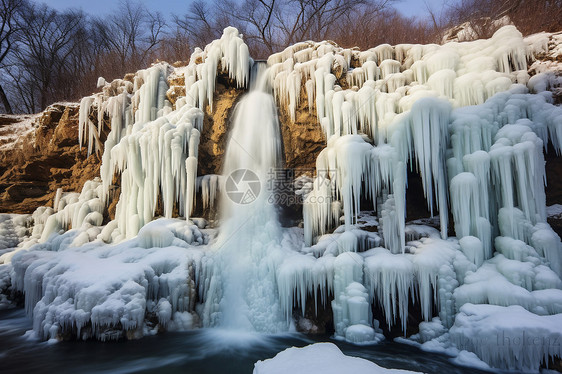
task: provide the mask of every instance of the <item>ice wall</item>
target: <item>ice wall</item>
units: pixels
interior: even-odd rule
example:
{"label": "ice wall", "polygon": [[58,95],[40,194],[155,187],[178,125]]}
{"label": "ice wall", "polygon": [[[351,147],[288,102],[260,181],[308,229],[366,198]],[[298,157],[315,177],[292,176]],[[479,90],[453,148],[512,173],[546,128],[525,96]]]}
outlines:
{"label": "ice wall", "polygon": [[[315,113],[328,142],[317,158],[316,176],[303,204],[304,238],[307,246],[325,248],[325,234],[339,227],[338,216],[343,215],[343,225],[337,229],[350,233],[357,228],[361,200],[370,200],[378,216],[385,249],[367,251],[364,255],[364,271],[345,284],[359,283],[349,291],[359,295],[360,283],[365,285],[372,303],[378,303],[384,311],[388,327],[400,321],[405,331],[409,299],[421,303],[422,318],[429,322],[434,307],[439,311],[439,328],[452,326],[463,305],[469,303],[495,304],[501,306],[520,305],[536,315],[558,314],[561,240],[546,223],[544,186],[545,178],[543,153],[550,142],[558,153],[561,144],[562,109],[551,104],[551,94],[543,91],[551,84],[547,75],[530,78],[526,62],[533,59],[533,54],[545,50],[543,38],[535,37],[524,40],[514,27],[504,27],[490,39],[467,43],[451,43],[441,46],[381,46],[366,52],[342,49],[330,43],[300,43],[270,57],[271,79],[279,103],[294,119],[297,106]],[[414,168],[420,175],[428,208],[432,215],[438,212],[442,240],[449,236],[448,214],[451,210],[456,239],[440,243],[435,236],[418,244],[407,240],[405,220],[406,167]],[[337,335],[343,337],[349,322],[348,291],[339,284],[344,266],[332,261],[334,280],[334,319]],[[471,350],[493,366],[510,367],[520,353],[515,349],[504,349],[488,355],[473,346]],[[294,276],[298,304],[303,305],[304,291],[314,289],[305,279]],[[549,346],[516,364],[522,367],[550,357]],[[318,264],[312,262],[300,270],[318,280]],[[464,329],[462,338],[470,337],[469,331]],[[328,246],[321,259],[331,252]]]}
{"label": "ice wall", "polygon": [[[340,202],[348,230],[357,215],[361,198],[370,199],[380,215],[386,246],[396,253],[404,251],[405,239],[404,231],[406,168],[410,167],[420,174],[429,212],[439,214],[442,239],[447,237],[449,208],[453,211],[454,225],[459,236],[471,235],[480,238],[489,257],[491,251],[491,240],[498,227],[496,202],[501,196],[489,198],[488,191],[495,178],[508,178],[513,174],[500,164],[502,140],[491,150],[497,131],[506,124],[529,123],[538,140],[526,139],[514,148],[518,150],[519,179],[513,196],[532,222],[544,221],[543,202],[543,189],[538,165],[531,168],[532,175],[524,175],[523,163],[540,165],[542,155],[533,153],[530,144],[552,140],[557,150],[559,146],[559,110],[548,103],[548,95],[524,95],[527,91],[521,84],[528,83],[527,59],[545,48],[534,39],[525,40],[513,26],[505,26],[490,39],[471,42],[424,46],[416,45],[382,46],[363,52],[340,48],[327,42],[315,43],[310,42],[300,43],[269,57],[270,77],[278,103],[294,117],[296,108],[306,99],[309,110],[315,113],[327,139],[327,147],[317,158],[317,179],[304,204],[305,242],[309,245],[320,235],[334,228]],[[473,192],[464,182],[471,178],[456,175],[463,172],[473,173],[477,179],[470,182],[479,189]],[[479,203],[460,206],[458,196],[468,194]],[[506,201],[511,200],[509,184],[505,180],[502,186]],[[472,109],[461,109],[468,105],[482,105]],[[509,90],[510,94],[493,96]],[[478,151],[491,152],[488,156]]]}

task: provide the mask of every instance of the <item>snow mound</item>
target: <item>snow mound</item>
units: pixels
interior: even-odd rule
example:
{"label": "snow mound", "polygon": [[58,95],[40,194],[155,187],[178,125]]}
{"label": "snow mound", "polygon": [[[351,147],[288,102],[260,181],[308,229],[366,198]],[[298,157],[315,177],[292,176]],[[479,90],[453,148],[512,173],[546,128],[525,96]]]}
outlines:
{"label": "snow mound", "polygon": [[253,374],[284,374],[288,373],[297,374],[314,374],[367,373],[371,374],[376,373],[415,373],[411,371],[392,369],[387,369],[379,366],[374,363],[361,358],[347,356],[335,345],[331,343],[317,343],[301,348],[291,347],[277,354],[274,358],[256,362],[254,368]]}
{"label": "snow mound", "polygon": [[457,347],[475,353],[478,357],[491,366],[498,368],[538,372],[540,363],[547,363],[553,357],[562,357],[562,314],[547,316],[538,316],[516,305],[505,307],[490,305],[484,305],[464,304],[456,318],[454,326],[450,330],[450,337]]}
{"label": "snow mound", "polygon": [[549,218],[562,218],[562,205],[560,204],[553,204],[555,205],[547,206],[546,209],[546,213]]}
{"label": "snow mound", "polygon": [[41,339],[60,339],[70,336],[85,339],[92,337],[103,341],[124,338],[137,338],[153,329],[185,329],[194,325],[195,291],[196,278],[201,266],[202,251],[191,245],[203,242],[203,235],[195,225],[189,225],[186,221],[160,219],[144,227],[152,235],[149,239],[143,235],[117,245],[106,245],[100,241],[76,247],[58,247],[52,243],[69,243],[77,233],[74,229],[62,235],[51,235],[49,251],[40,244],[28,251],[22,250],[16,253],[12,259],[11,282],[16,291],[24,291],[26,310],[33,318],[35,332]]}

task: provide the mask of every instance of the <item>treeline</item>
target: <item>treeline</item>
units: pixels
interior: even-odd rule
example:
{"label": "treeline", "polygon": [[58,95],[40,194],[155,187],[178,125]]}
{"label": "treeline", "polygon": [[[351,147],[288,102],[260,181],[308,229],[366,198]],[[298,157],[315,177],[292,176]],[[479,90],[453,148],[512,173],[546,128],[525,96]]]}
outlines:
{"label": "treeline", "polygon": [[[122,2],[116,12],[102,16],[90,16],[78,10],[58,11],[44,4],[40,4],[27,0],[1,0],[0,45],[0,100],[6,112],[37,112],[54,102],[66,100],[75,100],[94,91],[97,76],[114,78],[150,64],[162,49],[168,48],[171,42],[162,14],[148,12],[142,4],[129,1]],[[186,58],[189,54],[186,49],[178,58]]]}
{"label": "treeline", "polygon": [[148,66],[157,59],[171,62],[187,61],[195,45],[202,47],[221,35],[224,28],[230,25],[237,27],[244,36],[253,57],[263,58],[294,43],[305,40],[332,40],[342,46],[365,49],[384,43],[438,43],[452,26],[468,22],[473,31],[471,38],[488,37],[500,26],[495,20],[508,16],[524,34],[545,30],[554,32],[562,28],[562,0],[448,0],[442,9],[433,9],[426,5],[426,13],[414,18],[404,17],[392,7],[395,0],[196,0],[186,4],[186,8],[178,14],[165,15],[149,10],[137,0],[121,0],[117,8],[105,15],[90,15],[78,10],[59,11],[46,5],[27,0],[0,0],[0,111],[34,113],[57,101],[76,100],[95,91],[96,77],[103,76],[109,81]]}

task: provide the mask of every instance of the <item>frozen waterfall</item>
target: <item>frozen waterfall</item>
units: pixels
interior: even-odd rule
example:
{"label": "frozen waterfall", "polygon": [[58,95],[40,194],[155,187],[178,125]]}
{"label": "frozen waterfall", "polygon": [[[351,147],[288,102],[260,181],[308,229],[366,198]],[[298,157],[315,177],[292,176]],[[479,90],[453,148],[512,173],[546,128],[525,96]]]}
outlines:
{"label": "frozen waterfall", "polygon": [[267,201],[271,193],[267,177],[279,162],[281,146],[277,109],[268,84],[265,64],[256,61],[252,69],[250,92],[245,95],[235,109],[233,125],[231,129],[222,172],[225,185],[220,203],[221,229],[215,245],[211,282],[207,294],[203,318],[205,326],[219,326],[224,328],[273,333],[287,328],[287,323],[281,312],[275,280],[275,255],[280,249],[281,231],[274,206]]}
{"label": "frozen waterfall", "polygon": [[[559,155],[562,145],[562,109],[545,89],[548,76],[533,75],[526,62],[548,49],[549,37],[540,34],[525,39],[513,26],[506,26],[489,39],[441,45],[382,45],[367,51],[340,48],[331,42],[300,42],[268,58],[268,64],[253,61],[239,31],[228,26],[221,38],[194,52],[187,65],[175,68],[163,62],[138,72],[132,80],[116,80],[103,86],[103,91],[81,101],[78,139],[91,153],[103,150],[100,178],[86,183],[81,193],[59,192],[53,208],[40,207],[30,218],[35,224],[30,236],[14,251],[0,255],[0,289],[8,283],[25,295],[26,310],[34,318],[34,331],[42,340],[70,337],[105,340],[138,337],[158,332],[217,326],[238,336],[242,332],[277,333],[293,327],[306,333],[334,332],[334,337],[358,344],[370,344],[402,333],[408,342],[456,354],[460,360],[474,354],[491,366],[535,370],[553,357],[562,357],[560,345],[537,344],[522,355],[521,346],[495,346],[498,335],[514,340],[523,333],[530,338],[562,338],[562,242],[547,222],[544,151],[552,146]],[[287,191],[302,199],[302,224],[282,229],[272,201]],[[287,153],[318,154],[285,164],[294,174],[286,191],[280,173],[281,142],[277,106],[281,112]],[[416,198],[425,202],[429,218],[410,221],[405,207],[414,200],[406,193],[410,177],[420,178]],[[223,126],[231,105],[245,87],[250,87],[233,110],[232,122]],[[108,204],[117,200],[114,219],[106,224]],[[229,136],[225,154],[221,155],[225,126]],[[215,174],[215,165],[222,163],[222,176]],[[310,140],[315,125],[320,139]],[[220,226],[213,222],[219,206]],[[298,171],[301,162],[312,170]],[[212,155],[212,168],[204,167]]]}

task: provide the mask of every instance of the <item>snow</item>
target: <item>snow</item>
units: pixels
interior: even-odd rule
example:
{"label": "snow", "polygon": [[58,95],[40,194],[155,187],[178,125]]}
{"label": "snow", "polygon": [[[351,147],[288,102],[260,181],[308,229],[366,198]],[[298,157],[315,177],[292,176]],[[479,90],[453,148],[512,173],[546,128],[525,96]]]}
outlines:
{"label": "snow", "polygon": [[461,350],[456,357],[455,357],[450,361],[457,365],[469,367],[487,371],[491,370],[490,366],[478,358],[478,356],[472,352],[464,351],[466,350]]}
{"label": "snow", "polygon": [[562,314],[547,316],[538,316],[516,305],[504,307],[492,305],[480,305],[466,304],[461,309],[450,332],[451,340],[460,348],[476,353],[478,357],[490,366],[507,369],[538,372],[541,361],[546,363],[554,356],[560,357],[562,350],[560,343],[562,336]]}
{"label": "snow", "polygon": [[562,205],[560,204],[553,204],[555,205],[547,206],[546,209],[546,213],[549,218],[560,218],[562,215]]}
{"label": "snow", "polygon": [[[142,336],[146,315],[154,310],[163,328],[172,329],[177,325],[183,328],[187,323],[185,312],[194,313],[195,281],[201,266],[202,251],[191,246],[199,243],[188,239],[197,237],[202,245],[205,238],[195,225],[188,226],[185,221],[160,219],[152,222],[144,228],[148,232],[166,232],[173,238],[167,247],[149,246],[145,238],[140,235],[135,239],[111,246],[96,242],[84,246],[54,248],[55,241],[54,236],[50,238],[51,250],[18,251],[12,259],[11,282],[17,291],[25,292],[26,310],[33,318],[35,333],[44,339],[57,339],[69,330],[74,330],[77,337],[83,339],[94,337],[101,340],[117,339],[126,335],[130,338]],[[60,238],[71,238],[77,234],[75,229],[62,234]],[[172,320],[178,315],[178,321]]]}
{"label": "snow", "polygon": [[301,348],[291,347],[279,353],[273,358],[256,362],[254,368],[253,374],[300,373],[321,373],[326,374],[347,372],[360,373],[414,373],[410,371],[391,369],[386,369],[364,359],[344,355],[338,347],[331,343],[317,343]]}
{"label": "snow", "polygon": [[40,116],[39,114],[31,115],[10,115],[2,114],[0,117],[11,122],[1,127],[0,128],[0,152],[10,151],[22,147],[24,139],[35,130],[36,122]]}
{"label": "snow", "polygon": [[[458,309],[467,303],[501,305],[499,306],[519,305],[532,312],[540,315],[562,313],[560,306],[562,294],[560,290],[562,284],[559,278],[553,270],[541,263],[536,252],[517,258],[510,258],[502,254],[496,254],[492,259],[488,260],[474,272],[467,275],[464,279],[464,284],[454,290],[453,294]],[[518,243],[511,239],[504,245],[508,246],[518,246],[519,250],[533,250],[522,242]]]}
{"label": "snow", "polygon": [[489,258],[490,254],[486,254],[482,243],[479,239],[473,236],[464,236],[459,240],[459,244],[464,255],[479,268],[481,266],[485,258]]}

